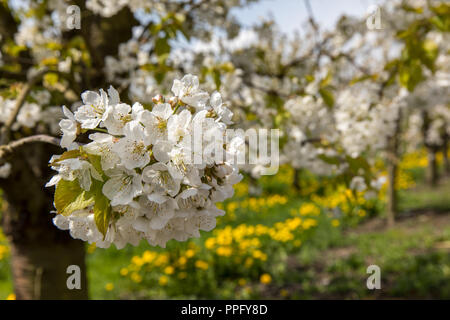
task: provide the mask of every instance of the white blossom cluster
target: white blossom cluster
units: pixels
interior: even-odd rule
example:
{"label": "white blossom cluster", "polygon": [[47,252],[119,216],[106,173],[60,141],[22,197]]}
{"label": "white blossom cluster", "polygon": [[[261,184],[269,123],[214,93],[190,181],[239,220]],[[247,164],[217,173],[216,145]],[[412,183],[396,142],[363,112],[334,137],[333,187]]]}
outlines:
{"label": "white blossom cluster", "polygon": [[[102,90],[98,93],[90,91],[82,93],[83,104],[73,113],[64,107],[66,118],[59,123],[63,134],[61,146],[70,150],[79,150],[83,153],[100,157],[101,168],[96,167],[85,156],[60,160],[60,156],[54,156],[51,161],[58,174],[51,179],[47,186],[57,185],[63,180],[78,181],[82,189],[87,191],[100,182],[102,194],[110,201],[112,217],[105,236],[97,228],[92,205],[67,215],[57,214],[53,221],[58,228],[69,231],[72,237],[93,243],[100,247],[109,247],[112,242],[120,249],[128,243],[136,245],[144,238],[152,245],[165,246],[170,239],[181,241],[200,236],[199,230],[209,231],[215,227],[216,217],[225,214],[214,205],[234,195],[232,185],[242,180],[237,168],[229,161],[217,159],[211,151],[214,140],[224,136],[232,114],[222,102],[220,94],[216,92],[210,95],[199,88],[198,77],[187,75],[180,80],[175,80],[171,89],[175,96],[167,100],[160,95],[155,97],[152,108],[137,103],[130,105],[120,102],[118,92],[111,86],[107,93]],[[237,136],[221,143],[225,155],[237,156],[239,149],[231,146],[240,144]],[[196,127],[201,127],[201,164],[191,160],[197,150],[191,145],[199,142],[194,133]],[[90,142],[81,146],[74,142],[80,132],[99,131],[89,135]]]}
{"label": "white blossom cluster", "polygon": [[[408,127],[404,137],[408,142],[408,147],[412,148],[417,147],[422,143],[426,145],[438,147],[444,145],[445,141],[445,136],[450,136],[450,80],[449,59],[448,54],[441,54],[437,59],[436,63],[438,70],[435,74],[431,75],[424,81],[418,85],[414,92],[410,94],[407,100],[409,112],[408,117]],[[432,39],[442,47],[442,52],[448,52],[449,48],[448,42],[449,38],[438,37],[436,36]]]}
{"label": "white blossom cluster", "polygon": [[[16,130],[23,126],[24,127],[33,128],[40,119],[41,115],[41,108],[38,104],[34,103],[25,103],[20,110],[17,116],[17,120],[14,124],[12,128]],[[2,101],[0,97],[0,111],[1,115],[0,122],[5,123],[10,117],[14,109],[16,102],[15,100],[7,99]]]}
{"label": "white blossom cluster", "polygon": [[341,92],[338,98],[337,109],[334,114],[337,125],[337,129],[341,135],[340,141],[347,154],[354,158],[358,157],[365,152],[371,152],[371,153],[385,149],[389,138],[393,136],[397,120],[398,120],[401,108],[405,106],[405,90],[393,87],[391,92],[386,93],[384,98],[380,100],[378,96],[378,89],[376,85],[370,86],[366,84],[363,88],[361,85],[355,85]]}
{"label": "white blossom cluster", "polygon": [[340,172],[338,166],[329,164],[320,160],[320,155],[332,156],[335,155],[335,150],[316,147],[313,143],[326,142],[334,142],[337,138],[333,115],[320,97],[316,98],[310,94],[306,96],[290,99],[287,101],[284,107],[289,113],[290,117],[288,123],[288,128],[287,133],[288,139],[286,144],[283,149],[283,162],[287,162],[297,169],[306,169],[316,174],[323,175],[329,175]]}
{"label": "white blossom cluster", "polygon": [[[52,124],[51,118],[45,117],[42,106],[48,104],[50,100],[50,95],[47,91],[43,90],[34,92],[31,95],[35,102],[29,102],[27,101],[22,105],[12,126],[12,130],[18,130],[23,127],[30,128],[34,128],[39,122],[43,122],[50,125]],[[5,99],[0,96],[0,123],[6,123],[9,119],[14,111],[16,107],[16,99]],[[57,121],[53,121],[53,124],[58,122],[59,118]]]}

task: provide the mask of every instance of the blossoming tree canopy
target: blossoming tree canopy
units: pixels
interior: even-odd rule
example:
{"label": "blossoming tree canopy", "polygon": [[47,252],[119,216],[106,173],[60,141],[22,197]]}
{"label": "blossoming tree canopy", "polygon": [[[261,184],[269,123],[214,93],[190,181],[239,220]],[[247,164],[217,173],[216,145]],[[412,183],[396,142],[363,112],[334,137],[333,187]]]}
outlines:
{"label": "blossoming tree canopy", "polygon": [[[218,136],[224,138],[227,125],[231,123],[232,112],[223,104],[219,93],[215,92],[211,95],[199,89],[198,77],[187,75],[180,80],[175,80],[172,87],[173,97],[167,99],[161,95],[155,96],[151,105],[145,107],[137,102],[131,106],[120,101],[118,92],[112,87],[106,92],[101,89],[99,93],[88,91],[82,94],[83,104],[73,114],[68,108],[63,107],[66,119],[61,120],[60,125],[63,135],[60,145],[68,150],[62,154],[53,156],[50,162],[53,169],[58,172],[46,186],[56,186],[54,202],[57,214],[53,220],[58,229],[69,230],[72,237],[93,243],[100,247],[109,247],[112,242],[120,249],[128,243],[136,245],[144,238],[151,244],[165,247],[166,242],[172,239],[183,241],[200,235],[199,230],[209,231],[215,227],[217,216],[225,214],[214,205],[234,195],[232,185],[242,180],[237,168],[231,161],[221,160],[210,151]],[[198,143],[194,128],[201,128],[201,163],[191,161],[196,148],[192,148],[192,141]],[[240,150],[228,147],[241,137],[220,141],[222,152],[228,156],[237,156]],[[84,144],[74,142],[84,134],[88,134],[89,143]]]}

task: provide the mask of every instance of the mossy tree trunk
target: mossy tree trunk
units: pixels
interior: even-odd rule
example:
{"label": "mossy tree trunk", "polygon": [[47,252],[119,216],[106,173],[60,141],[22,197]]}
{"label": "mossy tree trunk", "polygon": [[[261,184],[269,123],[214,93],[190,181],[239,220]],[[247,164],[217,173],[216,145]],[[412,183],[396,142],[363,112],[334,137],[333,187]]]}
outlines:
{"label": "mossy tree trunk", "polygon": [[[71,238],[68,232],[57,229],[52,222],[54,208],[52,207],[53,189],[43,187],[51,175],[48,165],[48,160],[51,154],[59,152],[57,147],[37,145],[28,145],[19,150],[9,161],[12,165],[12,171],[8,179],[0,179],[0,186],[3,191],[3,202],[2,223],[5,234],[11,246],[11,265],[14,289],[17,299],[88,299],[85,262],[85,248],[83,242]],[[67,289],[67,279],[70,275],[66,271],[69,265],[78,265],[81,271],[80,276],[81,288],[71,290]]]}

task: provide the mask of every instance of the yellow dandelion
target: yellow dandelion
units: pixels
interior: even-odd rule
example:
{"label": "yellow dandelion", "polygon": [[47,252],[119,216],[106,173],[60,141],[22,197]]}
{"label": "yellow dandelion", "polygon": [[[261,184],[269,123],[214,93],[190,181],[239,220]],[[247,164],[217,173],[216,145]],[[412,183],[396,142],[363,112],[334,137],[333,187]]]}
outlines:
{"label": "yellow dandelion", "polygon": [[174,267],[170,266],[168,266],[164,269],[164,273],[168,275],[172,275],[173,274],[175,270]]}
{"label": "yellow dandelion", "polygon": [[246,285],[247,282],[246,279],[242,278],[238,280],[238,284],[239,286],[243,286]]}
{"label": "yellow dandelion", "polygon": [[123,277],[124,276],[128,275],[129,271],[127,268],[121,268],[120,273]]}
{"label": "yellow dandelion", "polygon": [[208,238],[205,242],[205,247],[208,249],[212,249],[214,248],[216,243],[216,239],[214,238]]}
{"label": "yellow dandelion", "polygon": [[105,286],[105,290],[110,291],[112,291],[114,288],[114,284],[112,283],[107,283]]}
{"label": "yellow dandelion", "polygon": [[185,254],[187,258],[190,258],[194,256],[195,255],[195,251],[192,249],[188,249]]}
{"label": "yellow dandelion", "polygon": [[136,272],[133,272],[131,275],[131,280],[136,283],[140,283],[142,280],[142,276]]}
{"label": "yellow dandelion", "polygon": [[340,221],[337,219],[333,219],[331,222],[332,226],[334,227],[338,227],[340,225]]}
{"label": "yellow dandelion", "polygon": [[260,278],[260,282],[263,284],[267,284],[271,283],[272,279],[272,278],[269,274],[265,273],[266,274],[262,274]]}
{"label": "yellow dandelion", "polygon": [[6,299],[7,300],[16,300],[16,295],[13,293],[12,293],[8,295]]}
{"label": "yellow dandelion", "polygon": [[202,260],[198,260],[195,262],[195,266],[200,269],[205,270],[207,270],[209,267],[208,263]]}
{"label": "yellow dandelion", "polygon": [[168,281],[168,277],[164,275],[162,275],[159,279],[159,285],[163,286],[167,285]]}
{"label": "yellow dandelion", "polygon": [[180,266],[184,266],[187,262],[187,258],[183,256],[178,259],[178,263]]}
{"label": "yellow dandelion", "polygon": [[131,260],[132,263],[137,266],[140,267],[144,264],[144,262],[142,258],[138,256],[133,256]]}

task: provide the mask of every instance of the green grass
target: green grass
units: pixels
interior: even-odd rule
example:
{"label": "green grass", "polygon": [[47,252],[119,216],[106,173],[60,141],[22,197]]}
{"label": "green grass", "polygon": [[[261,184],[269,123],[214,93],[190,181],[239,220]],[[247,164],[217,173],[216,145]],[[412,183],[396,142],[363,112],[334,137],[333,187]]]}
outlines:
{"label": "green grass", "polygon": [[446,179],[441,181],[439,186],[434,188],[423,184],[418,185],[415,189],[399,191],[399,211],[405,211],[429,209],[440,211],[450,211],[450,179]]}
{"label": "green grass", "polygon": [[9,261],[5,259],[1,261],[0,262],[0,300],[6,299],[7,296],[11,293],[12,293],[12,284],[10,270],[9,265]]}
{"label": "green grass", "polygon": [[[450,216],[446,214],[426,216],[416,215],[401,220],[397,227],[387,230],[378,227],[368,228],[364,226],[345,229],[332,227],[325,223],[320,223],[312,238],[305,243],[299,253],[288,258],[286,263],[280,267],[279,276],[264,290],[255,290],[251,298],[331,298],[360,299],[385,298],[450,298],[450,258],[448,246],[450,239]],[[124,249],[118,251],[113,247],[107,250],[97,249],[87,257],[90,298],[105,299],[148,297],[162,297],[153,288],[139,287],[120,275],[120,269],[129,265],[132,256],[141,255],[146,249],[156,250],[143,241],[139,247],[128,246]],[[436,190],[420,184],[416,188],[400,192],[400,207],[402,211],[430,209],[450,212],[450,180],[446,180]],[[287,204],[276,206],[269,211],[253,212],[240,209],[236,210],[236,220],[230,224],[234,226],[241,223],[252,224],[260,223],[269,225],[289,217],[291,208],[298,208],[303,199],[292,198]],[[369,291],[366,287],[366,267],[371,264],[375,264],[381,267],[382,281],[382,290]],[[7,258],[0,261],[0,299],[6,298],[12,291],[10,272]],[[185,243],[169,242],[167,250],[177,250],[184,247]],[[234,297],[233,288],[223,288],[222,293]],[[108,292],[104,286],[109,283],[114,284],[114,290]],[[230,222],[219,221],[217,228],[222,228]],[[259,283],[249,283],[249,287],[259,288]],[[272,189],[280,191],[280,186],[272,185]],[[202,238],[208,237],[210,233],[203,233]],[[185,298],[195,298],[187,294]],[[377,222],[378,218],[367,223]]]}
{"label": "green grass", "polygon": [[[390,230],[359,233],[354,231],[346,235],[326,232],[306,244],[302,251],[295,259],[287,273],[282,285],[272,288],[269,298],[279,298],[278,293],[282,290],[287,290],[289,298],[314,299],[327,299],[331,298],[348,299],[367,299],[380,298],[384,299],[399,298],[429,298],[450,299],[450,258],[448,244],[450,240],[450,222],[447,218],[447,225],[438,231],[433,224],[433,219],[425,223],[420,223],[420,218],[415,218],[405,225],[404,223]],[[366,285],[367,276],[366,271],[368,266],[373,264],[379,266],[381,270],[381,290],[367,290]]]}

